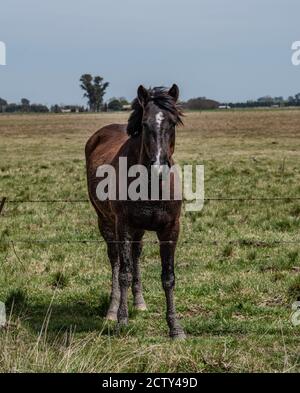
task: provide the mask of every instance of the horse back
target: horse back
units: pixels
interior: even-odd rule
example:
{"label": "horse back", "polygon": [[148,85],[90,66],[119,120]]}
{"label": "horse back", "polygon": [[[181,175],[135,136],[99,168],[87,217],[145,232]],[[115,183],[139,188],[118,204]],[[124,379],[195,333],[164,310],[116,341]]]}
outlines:
{"label": "horse back", "polygon": [[111,164],[114,159],[124,144],[129,138],[126,132],[126,125],[116,124],[112,124],[102,128],[93,134],[86,143],[85,149],[87,176],[88,190],[90,199],[99,216],[106,216],[111,220],[113,219],[111,210],[110,201],[100,203],[96,196],[96,188],[98,180],[96,177],[96,172],[98,167],[105,164]]}
{"label": "horse back", "polygon": [[93,134],[86,143],[85,150],[86,161],[88,166],[97,168],[99,165],[111,163],[118,151],[128,138],[126,131],[126,125],[116,124],[112,124],[102,128]]}

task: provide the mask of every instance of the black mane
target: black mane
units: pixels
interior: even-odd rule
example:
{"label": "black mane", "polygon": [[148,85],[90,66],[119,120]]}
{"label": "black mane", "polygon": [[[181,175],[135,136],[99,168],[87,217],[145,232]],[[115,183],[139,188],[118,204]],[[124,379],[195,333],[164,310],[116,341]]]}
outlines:
{"label": "black mane", "polygon": [[[152,101],[153,103],[161,109],[170,112],[173,116],[175,120],[176,125],[183,124],[182,119],[183,115],[179,107],[174,100],[168,93],[168,89],[164,87],[157,87],[151,88],[148,91],[150,98],[148,102]],[[139,135],[142,131],[142,123],[143,109],[137,97],[132,101],[132,112],[128,120],[127,131],[128,135],[133,137]]]}

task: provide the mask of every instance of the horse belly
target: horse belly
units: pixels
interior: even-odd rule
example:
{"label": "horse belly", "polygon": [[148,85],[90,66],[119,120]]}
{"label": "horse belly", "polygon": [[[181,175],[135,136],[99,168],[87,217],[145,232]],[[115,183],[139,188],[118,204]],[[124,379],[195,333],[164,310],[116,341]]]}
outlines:
{"label": "horse belly", "polygon": [[163,206],[154,208],[150,205],[144,202],[135,208],[131,207],[128,211],[128,221],[132,227],[138,228],[142,229],[155,231],[169,223],[174,218],[169,213]]}

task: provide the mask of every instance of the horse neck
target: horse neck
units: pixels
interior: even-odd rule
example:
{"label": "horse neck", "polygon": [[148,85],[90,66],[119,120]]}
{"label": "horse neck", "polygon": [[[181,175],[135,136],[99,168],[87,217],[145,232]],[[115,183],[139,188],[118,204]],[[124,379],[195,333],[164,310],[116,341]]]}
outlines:
{"label": "horse neck", "polygon": [[147,167],[149,163],[149,159],[146,153],[145,152],[143,141],[143,136],[141,133],[139,136],[135,137],[132,141],[129,152],[128,156],[131,165],[140,164],[138,165],[143,165]]}

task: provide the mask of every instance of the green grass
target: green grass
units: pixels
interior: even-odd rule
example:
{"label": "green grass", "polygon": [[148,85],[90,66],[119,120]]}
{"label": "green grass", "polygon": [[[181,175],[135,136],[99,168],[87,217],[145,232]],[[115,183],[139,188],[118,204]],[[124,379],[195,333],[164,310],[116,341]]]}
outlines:
{"label": "green grass", "polygon": [[[292,303],[300,297],[300,200],[284,201],[207,201],[202,212],[183,212],[180,239],[176,256],[176,291],[177,309],[189,338],[184,342],[170,342],[165,319],[165,300],[161,285],[158,246],[151,243],[145,244],[141,261],[145,299],[148,306],[148,312],[135,313],[130,295],[130,325],[120,336],[115,336],[115,323],[106,323],[103,317],[108,305],[111,273],[105,246],[98,232],[96,215],[89,203],[15,203],[8,201],[0,218],[0,300],[6,303],[9,321],[8,326],[0,331],[0,371],[59,371],[63,372],[92,371],[123,372],[129,371],[230,372],[300,371],[299,347],[300,343],[300,327],[291,324]],[[253,197],[266,198],[282,196],[300,197],[300,110],[260,110],[260,111],[194,112],[186,115],[184,128],[177,130],[176,158],[179,163],[205,164],[205,197]],[[64,199],[87,199],[84,156],[84,146],[89,135],[104,124],[126,121],[126,114],[75,115],[0,115],[0,194],[11,200]],[[154,234],[148,232],[145,239],[155,239]],[[84,243],[77,240],[97,240]]]}

